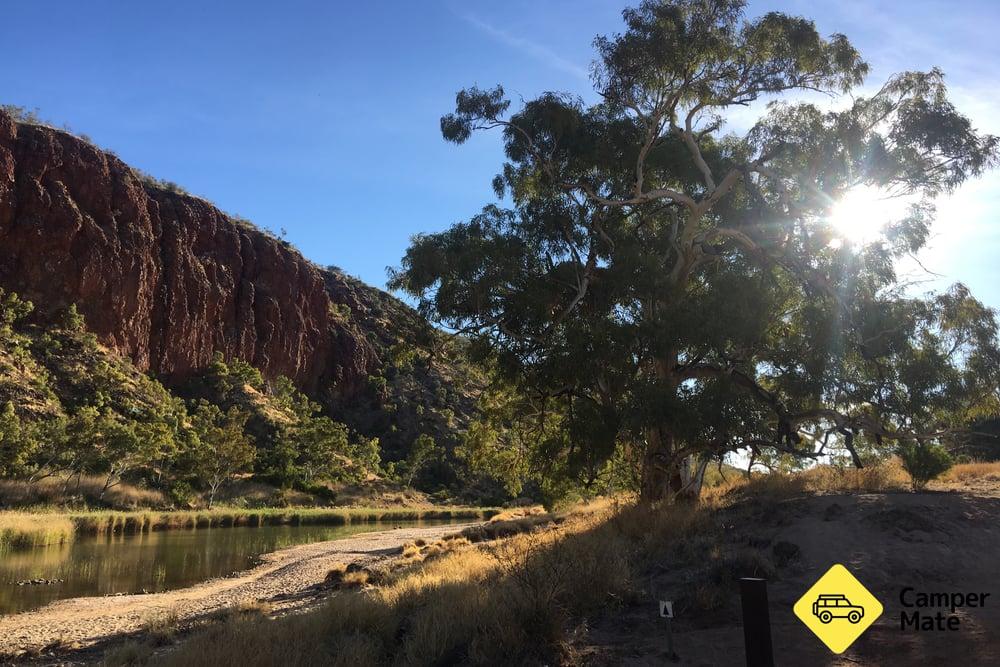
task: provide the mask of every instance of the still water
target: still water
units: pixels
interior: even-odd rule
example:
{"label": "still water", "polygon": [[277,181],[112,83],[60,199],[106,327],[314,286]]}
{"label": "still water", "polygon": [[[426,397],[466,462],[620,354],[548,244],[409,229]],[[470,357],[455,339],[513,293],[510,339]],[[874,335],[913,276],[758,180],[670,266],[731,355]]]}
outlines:
{"label": "still water", "polygon": [[[342,538],[361,533],[389,529],[402,525],[428,525],[447,522],[422,522],[373,523],[342,526],[307,525],[303,526],[282,525],[253,527],[221,527],[192,530],[173,530],[127,535],[80,536],[72,543],[11,552],[0,552],[0,615],[36,608],[58,599],[124,593],[155,592],[185,587],[204,580],[237,572],[253,566],[260,555],[294,545]],[[17,586],[18,582],[33,579],[63,580],[59,583]]]}

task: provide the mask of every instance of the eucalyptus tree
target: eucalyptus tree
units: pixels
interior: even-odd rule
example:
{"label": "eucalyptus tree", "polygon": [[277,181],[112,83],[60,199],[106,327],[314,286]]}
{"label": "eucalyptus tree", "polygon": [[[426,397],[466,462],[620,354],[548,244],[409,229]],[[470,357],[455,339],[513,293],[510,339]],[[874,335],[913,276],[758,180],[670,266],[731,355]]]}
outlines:
{"label": "eucalyptus tree", "polygon": [[[470,337],[477,354],[492,365],[518,405],[501,410],[506,427],[521,421],[535,430],[522,459],[594,482],[604,464],[623,449],[637,454],[642,498],[653,502],[689,490],[690,456],[717,456],[740,448],[814,458],[834,441],[861,464],[860,448],[945,439],[975,404],[997,386],[996,319],[961,286],[919,299],[911,295],[896,273],[895,260],[922,248],[935,213],[932,201],[995,163],[998,139],[978,133],[949,100],[941,71],[904,72],[873,88],[863,86],[869,67],[844,35],[821,36],[812,21],[779,13],[748,19],[741,0],[650,1],[624,12],[625,31],[595,40],[594,105],[567,94],[545,93],[513,112],[502,88],[464,90],[440,124],[445,138],[460,145],[478,130],[499,130],[507,157],[493,183],[499,202],[441,233],[416,236],[390,283],[416,297],[426,317]],[[910,202],[903,215],[867,221],[878,237],[864,245],[843,237],[832,214],[839,199],[862,187]],[[759,101],[770,102],[752,129],[741,134],[725,129],[728,113]]]}

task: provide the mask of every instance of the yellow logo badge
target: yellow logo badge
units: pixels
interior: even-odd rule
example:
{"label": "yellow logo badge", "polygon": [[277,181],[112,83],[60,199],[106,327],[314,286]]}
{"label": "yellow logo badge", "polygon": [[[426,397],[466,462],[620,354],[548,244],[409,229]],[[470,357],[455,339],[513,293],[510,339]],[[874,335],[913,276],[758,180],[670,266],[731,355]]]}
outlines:
{"label": "yellow logo badge", "polygon": [[793,612],[833,653],[839,654],[843,652],[874,623],[883,612],[883,606],[843,565],[835,564],[794,604]]}

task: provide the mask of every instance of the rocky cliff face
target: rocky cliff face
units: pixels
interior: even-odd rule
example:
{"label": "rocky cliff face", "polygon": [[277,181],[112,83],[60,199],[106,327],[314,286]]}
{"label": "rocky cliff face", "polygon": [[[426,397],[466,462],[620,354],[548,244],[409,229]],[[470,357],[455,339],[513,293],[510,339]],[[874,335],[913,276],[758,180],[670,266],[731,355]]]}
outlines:
{"label": "rocky cliff face", "polygon": [[123,161],[63,131],[18,123],[0,111],[0,285],[33,301],[40,313],[54,312],[74,302],[92,330],[104,344],[131,358],[137,367],[178,382],[208,364],[215,351],[250,362],[269,377],[285,375],[306,391],[346,396],[359,391],[378,362],[373,346],[357,326],[338,315],[337,305],[355,299],[349,290],[335,289],[341,282],[311,264],[288,245],[230,217],[203,200],[157,187],[142,180]]}

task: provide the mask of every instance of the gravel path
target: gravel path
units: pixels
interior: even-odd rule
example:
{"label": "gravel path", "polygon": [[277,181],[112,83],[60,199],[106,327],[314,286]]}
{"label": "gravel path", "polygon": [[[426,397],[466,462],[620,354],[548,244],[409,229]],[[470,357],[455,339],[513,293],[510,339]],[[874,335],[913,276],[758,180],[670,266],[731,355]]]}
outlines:
{"label": "gravel path", "polygon": [[84,648],[116,635],[138,631],[149,622],[158,618],[176,619],[179,625],[243,603],[266,602],[276,611],[287,611],[308,605],[326,594],[320,585],[331,567],[338,563],[366,564],[392,556],[405,543],[417,539],[434,540],[459,531],[466,525],[450,524],[430,527],[406,528],[369,533],[337,540],[300,545],[261,556],[261,564],[234,577],[209,580],[188,588],[152,594],[67,599],[55,602],[36,610],[0,617],[0,656],[10,656],[52,645],[57,642],[66,647]]}

